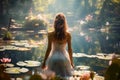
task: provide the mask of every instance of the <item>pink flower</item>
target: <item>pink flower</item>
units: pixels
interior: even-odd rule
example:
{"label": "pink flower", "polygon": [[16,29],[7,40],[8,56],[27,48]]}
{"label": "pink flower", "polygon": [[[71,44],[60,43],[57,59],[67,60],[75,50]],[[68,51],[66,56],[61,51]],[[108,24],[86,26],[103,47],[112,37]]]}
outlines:
{"label": "pink flower", "polygon": [[11,59],[7,58],[3,58],[1,59],[0,60],[0,61],[4,63],[11,62]]}
{"label": "pink flower", "polygon": [[86,21],[89,21],[93,19],[93,16],[89,14],[89,16],[88,14],[85,18]]}
{"label": "pink flower", "polygon": [[80,80],[89,80],[90,78],[90,73],[85,73],[81,76]]}
{"label": "pink flower", "polygon": [[91,42],[92,41],[91,37],[87,36],[85,38],[87,42]]}

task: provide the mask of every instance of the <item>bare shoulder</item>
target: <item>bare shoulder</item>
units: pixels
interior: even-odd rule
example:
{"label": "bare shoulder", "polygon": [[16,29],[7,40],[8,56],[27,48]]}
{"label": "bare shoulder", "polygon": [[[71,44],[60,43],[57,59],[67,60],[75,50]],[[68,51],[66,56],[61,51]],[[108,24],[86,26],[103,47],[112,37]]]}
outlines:
{"label": "bare shoulder", "polygon": [[71,37],[71,35],[68,31],[67,33],[67,38],[70,39]]}
{"label": "bare shoulder", "polygon": [[54,32],[49,32],[48,35],[49,38],[52,38],[54,34]]}
{"label": "bare shoulder", "polygon": [[71,37],[71,33],[67,32],[67,36]]}

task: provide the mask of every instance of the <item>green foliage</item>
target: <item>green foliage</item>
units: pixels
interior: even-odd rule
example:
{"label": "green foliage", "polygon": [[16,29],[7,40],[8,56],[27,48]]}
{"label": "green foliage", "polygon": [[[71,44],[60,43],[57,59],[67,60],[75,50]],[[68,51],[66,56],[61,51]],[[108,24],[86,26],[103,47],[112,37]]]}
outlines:
{"label": "green foliage", "polygon": [[108,22],[119,21],[115,19],[118,18],[118,17],[120,13],[119,8],[120,10],[120,0],[105,0],[100,13],[100,18],[102,22],[110,21]]}
{"label": "green foliage", "polygon": [[120,0],[111,0],[115,3],[120,3]]}
{"label": "green foliage", "polygon": [[25,28],[35,30],[41,30],[46,29],[47,25],[47,21],[46,23],[43,19],[38,19],[37,17],[32,16],[28,17],[28,18],[23,25],[24,27]]}
{"label": "green foliage", "polygon": [[39,12],[43,12],[42,13],[46,11],[49,5],[50,4],[55,0],[33,0],[33,4],[34,4],[35,11]]}
{"label": "green foliage", "polygon": [[108,68],[105,74],[105,80],[119,80],[120,78],[120,60],[118,59],[114,59],[112,63]]}
{"label": "green foliage", "polygon": [[8,31],[7,31],[4,33],[3,40],[12,40],[12,34]]}
{"label": "green foliage", "polygon": [[75,0],[74,3],[74,8],[75,6],[74,11],[75,13],[79,13],[77,14],[82,17],[83,15],[83,17],[89,14],[92,14],[99,15],[101,9],[103,4],[104,0]]}
{"label": "green foliage", "polygon": [[29,80],[43,80],[40,75],[36,74],[35,74],[31,76]]}
{"label": "green foliage", "polygon": [[[31,76],[29,80],[43,80],[41,76],[39,74],[35,74]],[[65,79],[59,76],[56,76],[53,78],[49,80],[65,80]]]}
{"label": "green foliage", "polygon": [[55,77],[50,80],[65,80],[65,79],[59,76],[55,76]]}

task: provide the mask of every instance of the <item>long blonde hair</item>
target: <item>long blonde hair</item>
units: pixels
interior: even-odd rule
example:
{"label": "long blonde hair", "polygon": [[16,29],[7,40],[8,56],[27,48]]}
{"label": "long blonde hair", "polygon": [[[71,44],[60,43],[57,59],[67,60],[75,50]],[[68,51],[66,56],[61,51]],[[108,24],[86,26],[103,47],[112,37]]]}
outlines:
{"label": "long blonde hair", "polygon": [[67,27],[67,22],[64,14],[62,13],[58,13],[55,18],[54,23],[54,29],[55,35],[54,36],[56,40],[62,40],[66,39],[66,35]]}

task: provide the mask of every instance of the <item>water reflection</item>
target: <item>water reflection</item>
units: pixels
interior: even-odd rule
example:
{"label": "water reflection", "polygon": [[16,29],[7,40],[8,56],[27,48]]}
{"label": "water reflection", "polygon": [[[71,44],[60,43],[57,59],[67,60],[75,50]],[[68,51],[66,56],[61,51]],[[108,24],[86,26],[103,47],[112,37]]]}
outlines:
{"label": "water reflection", "polygon": [[120,43],[119,38],[120,40],[119,35],[119,33],[114,30],[113,30],[109,27],[108,26],[108,23],[106,23],[107,26],[103,27],[99,29],[95,28],[86,28],[82,27],[78,28],[79,29],[75,31],[77,32],[72,33],[73,38],[73,42],[71,43],[73,43],[73,47],[75,52],[81,52],[91,54],[95,54],[99,52],[106,53],[114,53],[112,52],[118,53],[120,52],[119,47],[120,47]]}

